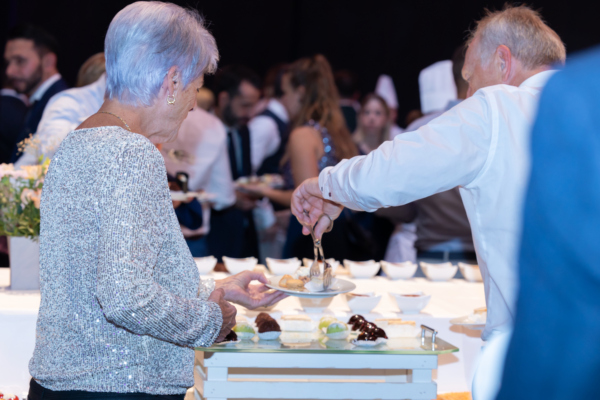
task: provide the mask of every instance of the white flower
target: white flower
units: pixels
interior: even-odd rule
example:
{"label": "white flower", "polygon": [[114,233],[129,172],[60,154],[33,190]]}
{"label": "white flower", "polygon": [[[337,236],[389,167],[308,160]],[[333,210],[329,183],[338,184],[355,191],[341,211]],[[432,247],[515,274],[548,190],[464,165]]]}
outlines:
{"label": "white flower", "polygon": [[39,209],[40,205],[41,197],[41,189],[33,190],[27,188],[22,190],[21,197],[21,203],[24,208],[31,200],[33,202],[35,207]]}

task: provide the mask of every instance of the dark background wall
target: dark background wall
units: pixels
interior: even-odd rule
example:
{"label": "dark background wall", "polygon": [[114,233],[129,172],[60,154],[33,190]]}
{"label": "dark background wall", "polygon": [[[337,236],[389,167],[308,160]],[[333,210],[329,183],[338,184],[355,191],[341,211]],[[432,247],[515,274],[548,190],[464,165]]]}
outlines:
{"label": "dark background wall", "polygon": [[[494,9],[501,8],[505,0],[419,1],[382,0],[178,0],[173,3],[196,8],[204,15],[218,43],[221,55],[221,65],[232,63],[244,63],[263,75],[269,66],[319,52],[327,56],[335,69],[351,69],[359,75],[361,91],[365,94],[373,90],[378,74],[389,73],[394,79],[400,103],[400,123],[407,111],[419,107],[417,76],[420,70],[433,62],[449,58],[486,7]],[[117,0],[0,0],[0,46],[4,46],[6,31],[17,23],[29,22],[43,26],[57,37],[62,47],[59,57],[59,69],[69,82],[73,84],[78,69],[87,57],[102,50],[105,32],[113,16],[131,1]],[[529,4],[540,10],[548,23],[562,38],[570,55],[600,42],[600,2],[553,0],[535,0]]]}

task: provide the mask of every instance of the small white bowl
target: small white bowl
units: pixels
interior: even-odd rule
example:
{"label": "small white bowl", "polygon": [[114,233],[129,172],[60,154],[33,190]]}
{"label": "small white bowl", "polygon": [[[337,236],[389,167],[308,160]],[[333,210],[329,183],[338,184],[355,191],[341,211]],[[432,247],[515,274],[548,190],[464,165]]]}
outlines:
{"label": "small white bowl", "polygon": [[299,300],[302,308],[308,313],[322,313],[331,303],[334,297],[318,298],[312,298],[314,297],[306,298],[300,297]]}
{"label": "small white bowl", "polygon": [[[326,259],[326,261],[331,265],[334,272],[340,264],[339,262],[332,258]],[[314,261],[314,259],[304,258],[303,261],[303,265],[310,268],[312,265]],[[319,261],[319,266],[322,274],[323,271],[323,264]]]}
{"label": "small white bowl", "polygon": [[480,269],[478,265],[468,264],[460,262],[459,261],[458,265],[463,276],[467,281],[474,282],[482,282],[483,280]]}
{"label": "small white bowl", "polygon": [[381,265],[386,275],[391,279],[409,279],[413,277],[416,272],[418,265],[410,261],[399,263],[394,263],[383,261],[381,261]]}
{"label": "small white bowl", "polygon": [[429,280],[438,282],[451,280],[456,274],[458,270],[458,266],[454,266],[450,262],[435,264],[420,262],[420,265],[425,275]]}
{"label": "small white bowl", "polygon": [[289,275],[293,275],[300,266],[301,264],[300,260],[296,258],[284,259],[275,259],[267,257],[266,262],[270,272],[275,275],[279,276],[288,274]]}
{"label": "small white bowl", "polygon": [[[375,293],[371,292],[367,293],[346,293],[345,296],[349,307],[354,314],[359,314],[368,313],[372,311],[379,303],[382,296],[375,296]],[[365,296],[355,296],[357,295],[367,295]]]}
{"label": "small white bowl", "polygon": [[344,260],[344,266],[349,270],[352,277],[360,279],[368,279],[374,277],[380,269],[380,263],[371,260],[363,262],[357,262],[348,260]]}
{"label": "small white bowl", "polygon": [[399,309],[402,313],[407,314],[416,314],[426,307],[429,302],[431,298],[431,295],[426,295],[422,292],[414,292],[412,293],[401,293],[403,294],[390,293],[395,299]]}
{"label": "small white bowl", "polygon": [[214,268],[216,266],[217,260],[214,256],[207,256],[209,257],[194,258],[194,260],[197,266],[200,275],[205,275],[211,272]]}
{"label": "small white bowl", "polygon": [[252,271],[257,264],[258,260],[256,258],[252,257],[240,259],[236,258],[231,258],[224,256],[222,258],[229,273],[236,274],[247,270]]}

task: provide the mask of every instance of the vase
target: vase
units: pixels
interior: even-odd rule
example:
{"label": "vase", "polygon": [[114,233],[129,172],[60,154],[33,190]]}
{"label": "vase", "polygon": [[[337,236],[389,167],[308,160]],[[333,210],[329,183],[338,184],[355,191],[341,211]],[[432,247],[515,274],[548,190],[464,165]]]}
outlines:
{"label": "vase", "polygon": [[30,239],[25,237],[8,237],[10,269],[11,273],[11,290],[39,290],[40,286],[39,261],[39,241]]}

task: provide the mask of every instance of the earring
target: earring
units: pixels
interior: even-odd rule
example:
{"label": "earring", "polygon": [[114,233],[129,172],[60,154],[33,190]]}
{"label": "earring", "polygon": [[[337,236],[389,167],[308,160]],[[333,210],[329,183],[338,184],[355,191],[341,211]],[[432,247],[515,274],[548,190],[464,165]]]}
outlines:
{"label": "earring", "polygon": [[175,103],[175,96],[174,94],[172,95],[168,95],[167,98],[167,104],[172,105],[176,104]]}

